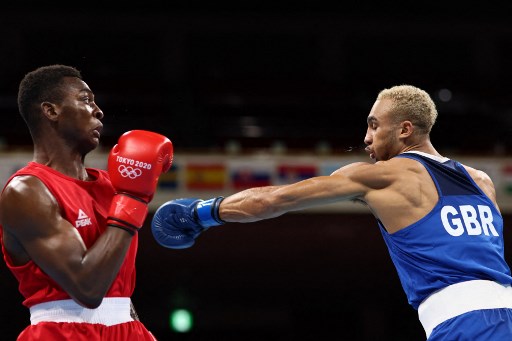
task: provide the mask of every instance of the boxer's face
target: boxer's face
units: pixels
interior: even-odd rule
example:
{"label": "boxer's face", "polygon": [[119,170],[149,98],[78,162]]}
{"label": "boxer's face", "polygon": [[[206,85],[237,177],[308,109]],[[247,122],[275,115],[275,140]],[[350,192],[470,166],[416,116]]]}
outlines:
{"label": "boxer's face", "polygon": [[86,83],[78,78],[70,77],[66,77],[63,81],[62,89],[64,96],[61,102],[54,105],[54,120],[58,125],[58,131],[70,144],[74,145],[83,153],[87,153],[98,146],[103,126],[101,120],[104,116],[102,111],[95,102],[93,93]]}
{"label": "boxer's face", "polygon": [[399,138],[401,130],[400,124],[395,123],[390,113],[392,101],[391,99],[382,99],[375,102],[367,119],[368,128],[363,142],[367,145],[366,150],[372,159],[379,161],[387,160],[397,155],[400,151],[400,142]]}

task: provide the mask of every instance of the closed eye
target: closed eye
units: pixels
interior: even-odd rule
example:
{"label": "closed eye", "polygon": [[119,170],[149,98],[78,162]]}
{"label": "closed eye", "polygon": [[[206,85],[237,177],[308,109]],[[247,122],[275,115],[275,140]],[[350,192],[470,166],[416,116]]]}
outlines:
{"label": "closed eye", "polygon": [[375,118],[371,116],[367,118],[368,127],[371,129],[376,129],[377,127],[377,123]]}

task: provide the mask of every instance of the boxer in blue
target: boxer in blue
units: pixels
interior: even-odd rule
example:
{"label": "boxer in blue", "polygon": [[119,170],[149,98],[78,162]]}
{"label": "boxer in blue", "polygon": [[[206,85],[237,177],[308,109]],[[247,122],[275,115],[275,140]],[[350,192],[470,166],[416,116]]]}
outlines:
{"label": "boxer in blue", "polygon": [[486,173],[440,155],[431,143],[430,132],[437,118],[437,110],[430,96],[423,90],[407,84],[384,89],[379,93],[367,119],[368,126],[365,138],[366,150],[375,163],[360,162],[347,165],[326,176],[315,177],[288,185],[251,188],[224,198],[220,197],[204,200],[194,198],[171,200],[158,209],[152,221],[152,231],[157,241],[167,248],[184,248],[192,246],[196,238],[209,227],[221,225],[226,222],[246,223],[276,217],[291,211],[347,200],[365,203],[376,219],[410,305],[417,310],[428,340],[512,340],[512,279],[510,269],[504,257],[503,221],[497,202],[493,182]]}

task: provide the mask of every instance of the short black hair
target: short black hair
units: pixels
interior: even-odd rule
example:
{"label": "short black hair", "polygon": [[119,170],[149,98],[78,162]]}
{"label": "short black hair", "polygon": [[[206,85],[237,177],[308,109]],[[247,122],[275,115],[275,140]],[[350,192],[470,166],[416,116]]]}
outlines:
{"label": "short black hair", "polygon": [[30,130],[37,129],[40,120],[39,109],[40,104],[45,101],[53,102],[57,102],[62,99],[63,93],[59,88],[61,84],[62,79],[66,77],[74,77],[82,79],[80,71],[74,67],[58,64],[40,67],[26,74],[20,83],[18,93],[18,108],[20,113]]}

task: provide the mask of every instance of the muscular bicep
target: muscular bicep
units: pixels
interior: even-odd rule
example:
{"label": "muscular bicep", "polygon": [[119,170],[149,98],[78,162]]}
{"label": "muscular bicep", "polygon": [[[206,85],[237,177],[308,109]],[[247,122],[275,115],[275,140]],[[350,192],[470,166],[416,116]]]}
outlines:
{"label": "muscular bicep", "polygon": [[77,281],[73,276],[74,271],[81,262],[86,249],[81,237],[73,226],[61,216],[59,205],[49,191],[38,179],[31,177],[16,178],[5,188],[0,201],[1,218],[3,226],[7,233],[15,239],[17,245],[21,245],[21,249],[10,249],[8,244],[6,247],[13,260],[26,258],[32,260],[45,272],[65,288],[70,288]]}
{"label": "muscular bicep", "polygon": [[396,179],[396,170],[387,162],[378,162],[374,164],[370,164],[365,162],[356,162],[348,165],[337,170],[332,173],[332,176],[341,176],[345,178],[344,183],[349,185],[350,187],[345,190],[341,189],[342,193],[347,191],[354,196],[360,196],[364,195],[368,192],[374,190],[384,189],[390,186]]}
{"label": "muscular bicep", "polygon": [[392,183],[391,177],[386,175],[387,170],[381,165],[359,162],[350,164],[335,171],[329,176],[320,176],[311,178],[291,185],[279,187],[275,192],[278,203],[283,202],[291,202],[294,208],[299,209],[341,201],[359,199],[363,199],[370,191],[386,188]]}

